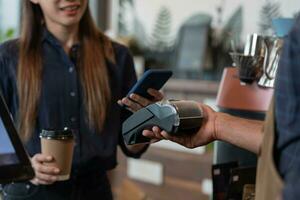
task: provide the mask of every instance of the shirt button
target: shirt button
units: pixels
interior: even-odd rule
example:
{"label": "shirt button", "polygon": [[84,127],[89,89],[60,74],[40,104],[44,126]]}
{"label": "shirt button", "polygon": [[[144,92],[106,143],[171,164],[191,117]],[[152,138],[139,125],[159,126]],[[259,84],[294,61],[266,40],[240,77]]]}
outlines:
{"label": "shirt button", "polygon": [[74,67],[69,67],[69,73],[72,73],[74,71]]}
{"label": "shirt button", "polygon": [[75,97],[76,93],[74,92],[70,92],[70,96]]}
{"label": "shirt button", "polygon": [[71,122],[75,122],[76,120],[76,118],[75,117],[71,117]]}

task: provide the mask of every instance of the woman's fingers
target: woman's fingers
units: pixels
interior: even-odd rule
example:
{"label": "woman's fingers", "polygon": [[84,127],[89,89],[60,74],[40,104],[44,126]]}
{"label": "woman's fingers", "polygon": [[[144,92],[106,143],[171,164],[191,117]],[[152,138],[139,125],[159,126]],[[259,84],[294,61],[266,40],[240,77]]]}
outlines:
{"label": "woman's fingers", "polygon": [[127,107],[128,110],[129,108],[129,110],[134,112],[142,108],[143,106],[133,101],[128,98],[123,98],[121,101],[121,103]]}
{"label": "woman's fingers", "polygon": [[54,183],[55,182],[51,182],[39,179],[39,178],[36,177],[30,181],[32,184],[37,185],[49,185]]}
{"label": "woman's fingers", "polygon": [[39,184],[44,184],[42,183],[50,184],[55,183],[53,182],[57,181],[58,177],[56,176],[54,176],[50,175],[37,172],[36,175],[37,181],[38,179]]}
{"label": "woman's fingers", "polygon": [[36,177],[31,180],[30,181],[31,183],[35,185],[39,185],[38,179]]}
{"label": "woman's fingers", "polygon": [[31,160],[32,166],[35,172],[35,177],[31,182],[36,185],[42,184],[44,185],[48,185],[54,183],[56,180],[57,182],[57,175],[58,175],[60,171],[57,167],[53,166],[48,166],[44,163],[50,163],[54,160],[52,156],[49,156],[41,154],[37,154],[31,158]]}
{"label": "woman's fingers", "polygon": [[153,89],[148,89],[147,91],[152,97],[153,95],[153,99],[148,99],[136,94],[132,94],[128,97],[125,97],[118,101],[117,103],[122,106],[126,105],[126,109],[127,109],[133,112],[137,111],[142,108],[147,106],[158,101],[160,101],[163,99],[163,95],[160,91]]}
{"label": "woman's fingers", "polygon": [[46,181],[38,179],[38,185],[50,185],[54,183],[54,181]]}
{"label": "woman's fingers", "polygon": [[160,91],[159,91],[151,88],[147,90],[148,94],[149,94],[154,98],[148,99],[146,98],[136,94],[132,94],[130,95],[130,99],[144,107],[148,106],[148,105],[162,100],[164,96]]}
{"label": "woman's fingers", "polygon": [[163,93],[157,90],[150,88],[146,91],[150,94],[150,95],[154,97],[154,101],[157,102],[157,101],[161,101],[164,97]]}
{"label": "woman's fingers", "polygon": [[143,107],[145,107],[153,102],[151,102],[151,101],[139,95],[135,94],[131,94],[130,97],[130,99],[137,103]]}
{"label": "woman's fingers", "polygon": [[31,160],[35,162],[39,162],[40,163],[45,162],[49,162],[53,161],[53,157],[52,156],[48,156],[43,154],[35,154],[32,158]]}
{"label": "woman's fingers", "polygon": [[53,157],[51,156],[46,156],[42,154],[37,154],[31,159],[32,161],[32,165],[35,171],[41,173],[50,174],[55,175],[59,173],[60,171],[57,167],[44,165],[43,163],[48,163],[53,161]]}
{"label": "woman's fingers", "polygon": [[41,164],[33,164],[33,168],[40,173],[48,174],[51,175],[55,175],[59,174],[60,170],[57,168],[52,166],[48,166]]}

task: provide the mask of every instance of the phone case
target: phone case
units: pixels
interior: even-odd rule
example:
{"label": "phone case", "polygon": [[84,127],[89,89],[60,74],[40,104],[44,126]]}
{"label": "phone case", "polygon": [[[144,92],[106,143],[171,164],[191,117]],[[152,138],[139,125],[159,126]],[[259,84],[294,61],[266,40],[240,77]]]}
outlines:
{"label": "phone case", "polygon": [[143,75],[132,88],[128,93],[127,96],[128,96],[133,93],[137,94],[143,97],[148,99],[152,99],[153,98],[152,96],[148,94],[147,90],[150,88],[157,89],[155,90],[160,90],[163,86],[168,80],[172,75],[172,71],[170,70],[165,70],[151,69],[147,71],[146,71]]}

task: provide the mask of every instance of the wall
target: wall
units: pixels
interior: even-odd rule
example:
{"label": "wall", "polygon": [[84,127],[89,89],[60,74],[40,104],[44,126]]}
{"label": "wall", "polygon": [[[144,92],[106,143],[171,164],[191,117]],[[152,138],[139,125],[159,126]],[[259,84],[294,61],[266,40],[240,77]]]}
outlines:
{"label": "wall", "polygon": [[[253,33],[258,31],[258,26],[260,14],[259,12],[261,7],[267,0],[162,0],[135,0],[136,9],[138,17],[144,25],[147,33],[152,33],[152,29],[159,9],[161,6],[165,6],[169,7],[172,15],[173,30],[175,34],[181,23],[194,13],[201,12],[207,13],[212,15],[214,19],[213,21],[213,25],[217,25],[217,6],[223,4],[224,11],[223,14],[223,22],[227,22],[228,18],[232,15],[233,11],[237,9],[241,4],[244,5],[244,29],[242,39],[245,38],[247,33]],[[291,17],[295,12],[300,11],[300,0],[277,0],[281,6],[281,12],[284,17]]]}
{"label": "wall", "polygon": [[5,30],[9,28],[14,28],[18,33],[19,28],[20,10],[20,0],[0,0],[0,28],[1,30]]}

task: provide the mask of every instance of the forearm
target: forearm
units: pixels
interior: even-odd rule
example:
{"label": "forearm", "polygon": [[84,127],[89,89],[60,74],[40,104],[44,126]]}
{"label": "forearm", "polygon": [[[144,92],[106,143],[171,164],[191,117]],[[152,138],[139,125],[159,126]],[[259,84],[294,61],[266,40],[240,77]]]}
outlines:
{"label": "forearm", "polygon": [[258,154],[262,141],[263,135],[262,133],[263,121],[254,120],[250,120],[238,117],[223,113],[217,113],[215,124],[216,138],[219,140],[227,142],[237,146],[248,150],[254,153]]}

